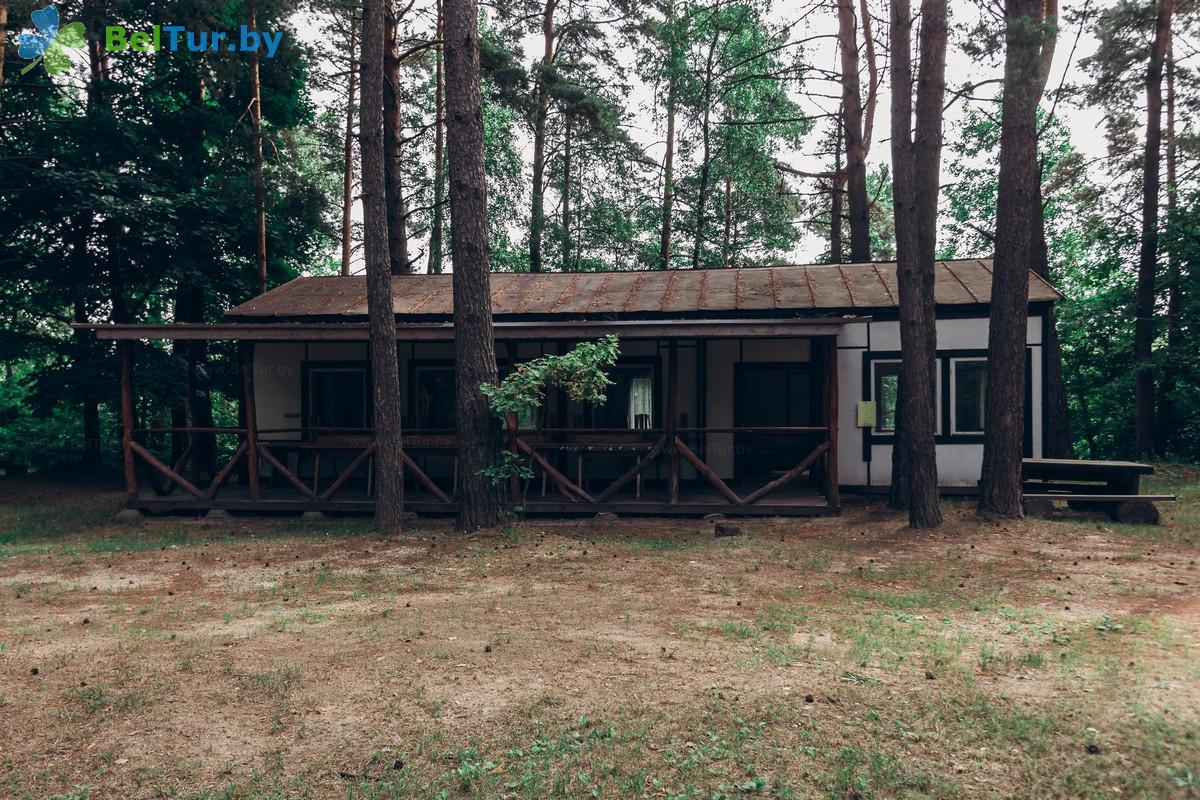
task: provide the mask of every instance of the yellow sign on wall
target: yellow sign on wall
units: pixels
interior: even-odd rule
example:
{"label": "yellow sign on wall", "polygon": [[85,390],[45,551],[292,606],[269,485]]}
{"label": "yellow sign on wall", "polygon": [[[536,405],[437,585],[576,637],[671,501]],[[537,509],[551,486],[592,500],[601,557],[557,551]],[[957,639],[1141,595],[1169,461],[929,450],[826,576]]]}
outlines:
{"label": "yellow sign on wall", "polygon": [[860,401],[857,406],[857,426],[863,428],[876,426],[877,418],[877,407],[875,401]]}

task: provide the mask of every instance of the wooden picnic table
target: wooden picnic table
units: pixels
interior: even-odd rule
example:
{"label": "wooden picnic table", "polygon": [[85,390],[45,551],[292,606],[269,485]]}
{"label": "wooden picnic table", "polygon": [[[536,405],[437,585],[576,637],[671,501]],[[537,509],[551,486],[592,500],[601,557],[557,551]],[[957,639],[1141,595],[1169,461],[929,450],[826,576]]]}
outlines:
{"label": "wooden picnic table", "polygon": [[1158,513],[1153,501],[1174,500],[1173,495],[1145,495],[1140,493],[1140,476],[1154,473],[1154,466],[1135,462],[1032,458],[1022,459],[1022,481],[1023,497],[1027,505],[1048,504],[1056,500],[1065,500],[1070,507],[1081,510],[1106,510],[1115,520],[1131,522],[1158,522]]}

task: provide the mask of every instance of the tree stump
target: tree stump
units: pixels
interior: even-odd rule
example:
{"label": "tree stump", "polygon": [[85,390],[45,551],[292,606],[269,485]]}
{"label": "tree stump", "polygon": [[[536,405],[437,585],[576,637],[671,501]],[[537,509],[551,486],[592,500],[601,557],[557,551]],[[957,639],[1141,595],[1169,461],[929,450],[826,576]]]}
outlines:
{"label": "tree stump", "polygon": [[729,523],[719,522],[714,525],[714,536],[718,538],[737,536],[741,535],[741,530],[739,526]]}

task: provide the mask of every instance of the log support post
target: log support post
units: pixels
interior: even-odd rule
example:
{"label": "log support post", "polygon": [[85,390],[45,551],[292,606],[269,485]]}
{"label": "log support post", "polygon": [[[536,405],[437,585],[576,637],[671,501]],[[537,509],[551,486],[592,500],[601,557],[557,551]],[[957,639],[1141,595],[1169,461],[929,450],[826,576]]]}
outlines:
{"label": "log support post", "polygon": [[121,397],[123,468],[127,500],[137,499],[138,491],[133,449],[134,403],[132,382],[133,370],[133,342],[127,340],[120,343],[120,348],[122,360],[120,377]]}
{"label": "log support post", "polygon": [[257,433],[257,421],[253,371],[254,367],[254,342],[243,342],[241,349],[242,361],[242,389],[245,414],[246,436],[246,454],[249,489],[251,500],[261,500],[261,492],[259,468],[259,451]]}
{"label": "log support post", "polygon": [[825,486],[826,499],[830,506],[840,507],[840,497],[838,467],[838,408],[839,404],[838,385],[838,359],[837,336],[824,337],[825,345],[823,393],[824,418],[828,431],[827,435],[828,447],[826,451]]}
{"label": "log support post", "polygon": [[[513,460],[513,466],[515,470],[519,470],[519,463],[520,455],[517,444],[519,422],[517,414],[513,412],[506,412],[505,417],[507,440],[507,447]],[[514,507],[522,502],[521,492],[522,482],[519,472],[514,472],[509,479],[509,488],[510,502]],[[516,350],[515,345],[511,350]]]}
{"label": "log support post", "polygon": [[665,437],[668,456],[668,502],[673,505],[679,501],[679,478],[680,454],[676,444],[675,434],[678,418],[678,353],[677,340],[673,338],[668,340],[667,399],[667,407],[665,425]]}

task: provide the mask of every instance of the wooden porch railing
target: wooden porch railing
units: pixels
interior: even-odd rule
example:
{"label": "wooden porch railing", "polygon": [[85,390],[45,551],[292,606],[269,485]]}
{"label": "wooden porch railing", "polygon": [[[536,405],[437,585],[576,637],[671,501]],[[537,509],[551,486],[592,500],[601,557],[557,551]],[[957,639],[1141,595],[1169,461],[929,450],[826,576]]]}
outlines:
{"label": "wooden porch railing", "polygon": [[[750,507],[782,489],[819,464],[823,467],[824,493],[830,507],[839,507],[837,472],[837,425],[797,427],[680,427],[668,423],[678,419],[674,374],[676,368],[675,341],[670,341],[666,427],[650,429],[605,429],[549,428],[522,431],[511,416],[505,430],[508,449],[538,468],[570,503],[583,509],[601,507],[660,460],[666,459],[667,505],[679,504],[680,460],[684,461],[732,507]],[[311,503],[326,503],[334,499],[365,465],[368,498],[371,494],[375,447],[371,429],[326,427],[258,429],[254,397],[252,346],[242,346],[242,367],[245,428],[135,427],[132,385],[132,343],[122,341],[122,413],[126,490],[130,501],[138,499],[137,462],[143,463],[155,479],[155,491],[166,496],[180,489],[201,504],[212,503],[244,458],[247,488],[251,501],[262,500],[260,460]],[[740,495],[686,442],[687,435],[758,434],[815,436],[817,441],[789,470],[749,492]],[[546,453],[551,450],[596,453],[621,451],[638,455],[634,465],[596,494],[589,493],[582,480],[571,480]],[[455,450],[454,432],[415,431],[404,434],[403,468],[438,502],[449,507],[454,501],[454,487],[446,491],[411,457],[410,450]],[[286,447],[316,451],[335,450],[354,453],[349,462],[322,491],[319,461],[314,468],[312,486],[300,477],[300,459],[294,472],[276,451]],[[201,488],[188,478],[187,466],[199,437],[236,436],[238,442],[225,464],[216,470],[208,485]],[[167,465],[149,447],[149,436],[186,434],[189,441],[173,464]],[[825,420],[836,420],[837,380],[826,381],[822,401]],[[836,349],[832,338],[820,356],[831,374],[836,370]],[[510,485],[511,499],[522,503],[528,490],[515,478]]]}

